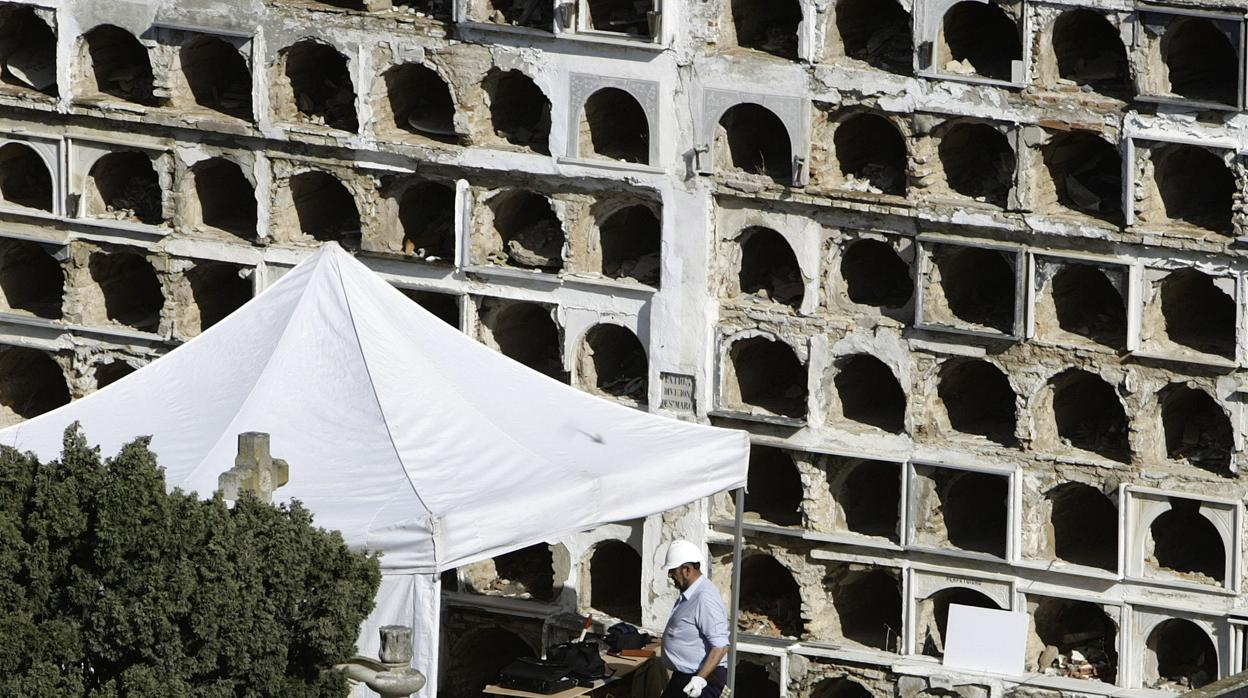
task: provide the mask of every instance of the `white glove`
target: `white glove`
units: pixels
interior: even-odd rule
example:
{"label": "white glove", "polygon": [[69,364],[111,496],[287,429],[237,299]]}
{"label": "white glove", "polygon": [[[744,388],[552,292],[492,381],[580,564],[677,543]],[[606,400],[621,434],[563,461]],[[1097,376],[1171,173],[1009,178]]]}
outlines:
{"label": "white glove", "polygon": [[699,676],[695,675],[689,681],[683,690],[684,694],[690,698],[698,698],[707,685],[707,680]]}

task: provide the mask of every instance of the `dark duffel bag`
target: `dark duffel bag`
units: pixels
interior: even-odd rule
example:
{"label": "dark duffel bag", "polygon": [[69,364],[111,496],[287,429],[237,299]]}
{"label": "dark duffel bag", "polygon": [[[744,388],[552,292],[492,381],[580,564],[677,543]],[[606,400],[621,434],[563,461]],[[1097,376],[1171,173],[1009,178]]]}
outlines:
{"label": "dark duffel bag", "polygon": [[618,652],[625,649],[641,649],[648,645],[652,639],[649,634],[640,632],[634,625],[621,622],[610,627],[605,636],[604,641],[612,652]]}
{"label": "dark duffel bag", "polygon": [[583,684],[607,676],[607,668],[596,642],[580,641],[559,644],[547,648],[546,652],[547,660],[568,666],[569,674]]}
{"label": "dark duffel bag", "polygon": [[578,686],[578,680],[569,675],[569,666],[561,663],[530,658],[519,658],[504,667],[500,673],[499,685],[505,688],[541,694],[553,694]]}

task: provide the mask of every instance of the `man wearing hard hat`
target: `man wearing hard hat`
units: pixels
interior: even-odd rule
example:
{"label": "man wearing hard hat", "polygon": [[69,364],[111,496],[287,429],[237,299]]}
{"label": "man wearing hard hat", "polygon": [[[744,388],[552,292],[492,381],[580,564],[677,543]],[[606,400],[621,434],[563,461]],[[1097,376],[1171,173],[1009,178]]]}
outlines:
{"label": "man wearing hard hat", "polygon": [[664,566],[669,577],[680,593],[663,634],[662,653],[667,667],[674,673],[660,698],[720,698],[727,681],[726,657],[729,643],[729,631],[726,611],[718,590],[702,573],[701,548],[686,540],[675,540],[668,548]]}

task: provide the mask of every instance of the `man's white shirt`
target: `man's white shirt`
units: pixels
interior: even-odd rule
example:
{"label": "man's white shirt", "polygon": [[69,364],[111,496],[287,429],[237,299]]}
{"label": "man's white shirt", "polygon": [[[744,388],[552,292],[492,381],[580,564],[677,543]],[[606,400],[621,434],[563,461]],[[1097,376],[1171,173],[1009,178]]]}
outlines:
{"label": "man's white shirt", "polygon": [[[711,648],[729,646],[729,632],[726,611],[718,591],[703,575],[693,582],[678,598],[663,634],[663,656],[666,664],[674,671],[696,675]],[[719,666],[727,666],[726,656]]]}

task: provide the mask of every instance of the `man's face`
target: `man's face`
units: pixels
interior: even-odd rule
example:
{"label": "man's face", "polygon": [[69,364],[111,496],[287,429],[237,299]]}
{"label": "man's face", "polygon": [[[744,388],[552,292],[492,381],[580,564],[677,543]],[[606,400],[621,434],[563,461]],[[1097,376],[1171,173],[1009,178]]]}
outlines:
{"label": "man's face", "polygon": [[686,590],[692,581],[692,567],[687,564],[683,564],[673,569],[668,571],[669,578],[677,589],[682,592]]}

